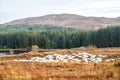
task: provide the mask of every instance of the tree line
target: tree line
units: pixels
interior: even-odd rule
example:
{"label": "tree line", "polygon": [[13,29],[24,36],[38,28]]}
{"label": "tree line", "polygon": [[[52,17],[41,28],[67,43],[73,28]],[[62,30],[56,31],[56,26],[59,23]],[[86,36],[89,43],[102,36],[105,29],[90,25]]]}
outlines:
{"label": "tree line", "polygon": [[48,25],[31,25],[33,26],[27,25],[0,25],[0,47],[3,48],[24,48],[31,47],[33,45],[37,45],[41,48],[71,48],[83,46],[87,46],[92,45],[98,47],[120,47],[120,26],[115,26],[104,28],[98,30],[92,31],[86,31],[75,29],[69,28],[65,28],[56,26]]}

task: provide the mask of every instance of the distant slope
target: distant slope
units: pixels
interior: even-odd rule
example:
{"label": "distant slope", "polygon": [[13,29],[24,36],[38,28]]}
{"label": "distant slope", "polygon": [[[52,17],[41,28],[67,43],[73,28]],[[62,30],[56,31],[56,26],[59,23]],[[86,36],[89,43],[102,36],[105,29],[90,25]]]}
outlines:
{"label": "distant slope", "polygon": [[97,29],[101,28],[106,27],[109,25],[120,25],[120,18],[113,18],[97,17],[88,17],[72,14],[53,14],[51,15],[47,15],[39,17],[33,17],[21,19],[12,21],[8,23],[6,23],[7,25],[22,24],[27,24],[31,25],[38,24],[44,24],[42,25],[46,24],[49,25],[62,26],[75,28],[87,30],[85,29],[89,30],[90,29]]}

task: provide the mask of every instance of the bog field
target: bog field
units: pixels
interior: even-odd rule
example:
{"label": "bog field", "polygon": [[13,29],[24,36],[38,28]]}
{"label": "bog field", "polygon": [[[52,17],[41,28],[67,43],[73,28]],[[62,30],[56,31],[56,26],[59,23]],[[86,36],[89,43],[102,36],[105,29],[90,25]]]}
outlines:
{"label": "bog field", "polygon": [[89,47],[84,47],[69,49],[54,49],[42,52],[35,51],[27,52],[29,53],[15,54],[3,56],[0,56],[0,80],[120,80],[120,48],[96,48],[91,46]]}

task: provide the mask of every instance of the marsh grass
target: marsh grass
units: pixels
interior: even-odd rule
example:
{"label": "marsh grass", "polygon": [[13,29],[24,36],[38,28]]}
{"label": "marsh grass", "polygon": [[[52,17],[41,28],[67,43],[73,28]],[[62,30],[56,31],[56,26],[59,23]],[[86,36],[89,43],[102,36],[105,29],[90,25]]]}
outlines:
{"label": "marsh grass", "polygon": [[114,62],[110,63],[106,62],[96,64],[94,63],[84,64],[71,62],[65,63],[61,62],[57,63],[53,62],[51,63],[31,62],[18,62],[8,61],[6,62],[0,62],[1,63],[0,68],[0,80],[119,80],[120,78],[119,74],[120,74],[119,68],[113,65],[117,62]]}
{"label": "marsh grass", "polygon": [[101,49],[102,48],[98,49],[96,47],[92,46],[91,46],[84,49],[78,49],[80,48],[68,50],[57,50],[53,52],[32,52],[23,54],[15,55],[11,55],[3,57],[0,57],[0,80],[120,80],[120,58],[112,62],[108,62],[94,63],[84,64],[84,62],[77,63],[75,62],[66,62],[68,63],[60,62],[24,62],[15,62],[12,60],[17,59],[29,59],[32,57],[39,56],[43,56],[47,54],[59,53],[62,54],[71,54],[81,52],[88,52],[96,54],[107,54],[111,56],[111,55],[117,57],[115,56],[120,55],[117,53],[120,53],[120,48],[112,48],[114,49],[109,48]]}

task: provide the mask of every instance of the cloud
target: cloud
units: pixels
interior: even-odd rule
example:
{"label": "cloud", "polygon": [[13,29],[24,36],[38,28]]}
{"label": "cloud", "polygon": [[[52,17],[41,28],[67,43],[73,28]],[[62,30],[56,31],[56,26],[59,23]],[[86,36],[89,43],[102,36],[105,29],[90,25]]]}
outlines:
{"label": "cloud", "polygon": [[40,16],[48,14],[52,14],[67,13],[77,14],[81,15],[90,16],[100,16],[111,17],[115,17],[120,16],[119,14],[120,12],[120,4],[119,6],[120,0],[0,0],[0,17],[1,17],[5,19],[0,19],[0,23],[1,23],[12,20],[25,17],[29,17]]}

